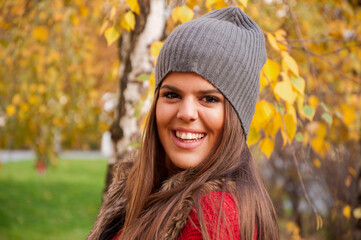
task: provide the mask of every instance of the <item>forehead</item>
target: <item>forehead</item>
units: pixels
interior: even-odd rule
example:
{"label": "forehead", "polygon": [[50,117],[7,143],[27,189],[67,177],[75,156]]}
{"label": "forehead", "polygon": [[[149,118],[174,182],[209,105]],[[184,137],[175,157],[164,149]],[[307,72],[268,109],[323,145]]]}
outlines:
{"label": "forehead", "polygon": [[208,90],[216,90],[216,88],[207,80],[201,76],[195,73],[185,72],[187,73],[177,72],[173,72],[169,74],[168,74],[166,78],[162,81],[161,88],[169,85],[177,88],[180,90],[193,90],[197,89]]}

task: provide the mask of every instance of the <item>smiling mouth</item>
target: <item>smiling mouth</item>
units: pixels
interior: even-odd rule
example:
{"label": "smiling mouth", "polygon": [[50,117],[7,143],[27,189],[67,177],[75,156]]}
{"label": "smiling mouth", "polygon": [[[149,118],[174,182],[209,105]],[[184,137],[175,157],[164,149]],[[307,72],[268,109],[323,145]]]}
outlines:
{"label": "smiling mouth", "polygon": [[206,134],[204,133],[193,133],[189,132],[173,131],[176,138],[182,141],[187,143],[189,142],[193,142],[198,141],[206,136]]}

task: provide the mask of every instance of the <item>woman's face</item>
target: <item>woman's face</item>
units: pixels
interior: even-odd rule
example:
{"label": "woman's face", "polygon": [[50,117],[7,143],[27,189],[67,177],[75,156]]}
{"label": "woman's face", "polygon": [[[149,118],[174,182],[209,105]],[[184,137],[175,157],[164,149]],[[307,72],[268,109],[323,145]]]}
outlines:
{"label": "woman's face", "polygon": [[165,150],[167,163],[173,163],[177,168],[187,169],[198,165],[215,149],[222,135],[224,120],[224,96],[215,87],[202,77],[194,73],[183,73],[173,72],[168,75],[161,84],[158,101],[156,107],[156,119],[159,138]]}

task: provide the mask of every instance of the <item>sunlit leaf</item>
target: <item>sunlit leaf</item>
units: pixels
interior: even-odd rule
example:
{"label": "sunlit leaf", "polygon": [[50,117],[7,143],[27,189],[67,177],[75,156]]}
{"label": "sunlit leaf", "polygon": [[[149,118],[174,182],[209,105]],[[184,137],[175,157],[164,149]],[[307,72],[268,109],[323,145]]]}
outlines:
{"label": "sunlit leaf", "polygon": [[6,108],[6,112],[8,116],[11,116],[15,114],[16,110],[15,106],[13,105],[8,105]]}
{"label": "sunlit leaf", "polygon": [[115,42],[119,37],[120,35],[117,30],[113,27],[109,27],[111,28],[106,29],[104,34],[107,41],[108,46]]}
{"label": "sunlit leaf", "polygon": [[44,42],[48,40],[48,34],[49,36],[48,29],[44,26],[38,26],[33,29],[32,33],[35,38],[36,39],[40,41]]}
{"label": "sunlit leaf", "polygon": [[287,52],[283,51],[282,54],[282,66],[290,70],[297,76],[299,76],[299,72],[297,63],[296,62]]}
{"label": "sunlit leaf", "polygon": [[301,94],[304,94],[305,84],[305,80],[301,77],[296,77],[292,76],[291,79],[291,81],[296,90]]}
{"label": "sunlit leaf", "polygon": [[265,76],[271,81],[276,81],[280,73],[280,65],[276,62],[268,58],[265,64],[262,69]]}
{"label": "sunlit leaf", "polygon": [[177,7],[173,10],[172,14],[172,18],[175,22],[179,21],[182,23],[186,22],[193,19],[193,14],[194,14],[192,10],[187,6],[186,5],[182,5],[182,6]]}
{"label": "sunlit leaf", "polygon": [[137,0],[126,0],[126,1],[129,6],[131,10],[137,14],[141,13],[140,12],[140,8]]}
{"label": "sunlit leaf", "polygon": [[322,119],[323,119],[331,126],[332,125],[332,121],[333,119],[331,115],[327,113],[323,113],[322,115]]}
{"label": "sunlit leaf", "polygon": [[299,133],[296,133],[295,137],[296,141],[301,142],[303,142],[304,138],[302,134],[303,133],[297,132]]}
{"label": "sunlit leaf", "polygon": [[354,122],[356,118],[355,111],[355,109],[353,107],[346,104],[342,104],[341,109],[342,107],[342,118],[345,124],[348,126]]}
{"label": "sunlit leaf", "polygon": [[270,120],[274,113],[274,107],[268,102],[264,100],[260,100],[256,105],[255,113],[253,118],[252,123],[256,130],[258,131],[262,128],[263,128],[265,123]]}
{"label": "sunlit leaf", "polygon": [[267,157],[268,158],[270,158],[272,151],[273,153],[274,145],[274,141],[272,139],[265,137],[267,138],[262,139],[260,143],[259,142],[259,146],[261,150]]}
{"label": "sunlit leaf", "polygon": [[322,157],[324,158],[326,155],[328,151],[330,146],[328,142],[326,142],[324,138],[318,137],[317,137],[311,140],[311,146],[314,151]]}
{"label": "sunlit leaf", "polygon": [[112,6],[110,13],[109,19],[112,21],[113,21],[117,12],[117,8],[114,4],[114,6]]}
{"label": "sunlit leaf", "polygon": [[274,89],[274,93],[289,104],[293,104],[295,102],[297,95],[293,90],[292,87],[291,83],[287,81],[284,81],[277,83]]}
{"label": "sunlit leaf", "polygon": [[134,29],[135,25],[135,17],[132,11],[128,11],[123,17],[121,21],[121,26],[125,29],[130,32],[130,31]]}
{"label": "sunlit leaf", "polygon": [[294,118],[291,114],[285,114],[283,117],[284,119],[286,130],[287,135],[289,143],[290,141],[291,143],[296,133],[297,127]]}
{"label": "sunlit leaf", "polygon": [[256,143],[257,143],[260,138],[260,135],[254,127],[251,127],[248,134],[247,144],[250,146]]}
{"label": "sunlit leaf", "polygon": [[150,77],[149,74],[143,74],[139,75],[136,79],[142,82],[147,81],[148,81]]}
{"label": "sunlit leaf", "polygon": [[267,34],[267,39],[269,43],[274,49],[278,51],[280,50],[278,46],[277,42],[275,38],[271,33],[267,33],[266,36]]}
{"label": "sunlit leaf", "polygon": [[306,105],[302,108],[302,113],[303,113],[305,117],[311,121],[312,121],[314,116],[315,112],[314,108],[310,107],[312,106]]}
{"label": "sunlit leaf", "polygon": [[350,205],[346,205],[346,207],[345,205],[342,212],[344,216],[348,219],[350,219],[351,215],[351,209]]}

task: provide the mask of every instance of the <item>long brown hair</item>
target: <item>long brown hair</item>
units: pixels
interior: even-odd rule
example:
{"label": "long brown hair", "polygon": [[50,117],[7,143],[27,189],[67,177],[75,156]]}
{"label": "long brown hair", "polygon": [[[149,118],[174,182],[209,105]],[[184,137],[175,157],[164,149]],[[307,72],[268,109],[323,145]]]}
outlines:
{"label": "long brown hair", "polygon": [[[242,240],[254,240],[255,229],[259,240],[274,240],[279,239],[277,221],[273,205],[257,171],[253,160],[245,141],[244,131],[238,118],[233,108],[226,99],[225,104],[225,118],[223,134],[217,147],[204,162],[194,168],[183,170],[190,175],[186,182],[167,191],[159,191],[159,187],[168,177],[164,150],[158,136],[155,111],[159,92],[157,90],[148,118],[142,140],[142,144],[137,161],[129,174],[124,193],[127,197],[127,203],[126,212],[122,219],[122,233],[119,239],[162,239],[168,225],[176,213],[177,207],[184,200],[185,196],[191,195],[199,218],[203,239],[209,239],[205,222],[201,208],[200,199],[204,193],[199,189],[208,181],[223,180],[222,192],[227,192],[232,195],[238,208],[239,216],[239,227]],[[111,227],[112,221],[108,221],[108,227]]]}

